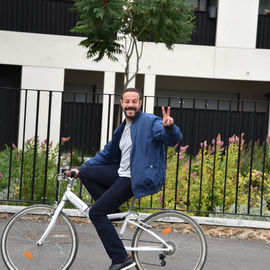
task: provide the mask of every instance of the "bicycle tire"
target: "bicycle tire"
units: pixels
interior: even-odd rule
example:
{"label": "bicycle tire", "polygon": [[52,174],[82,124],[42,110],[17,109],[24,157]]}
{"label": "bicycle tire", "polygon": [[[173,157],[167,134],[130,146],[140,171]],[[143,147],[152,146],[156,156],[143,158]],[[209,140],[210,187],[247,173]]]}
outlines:
{"label": "bicycle tire", "polygon": [[76,229],[70,219],[62,212],[59,215],[55,225],[50,233],[45,240],[42,246],[38,246],[37,242],[47,227],[50,220],[53,207],[46,205],[33,205],[22,210],[12,217],[6,226],[2,234],[1,245],[2,257],[8,269],[13,270],[24,270],[37,269],[41,270],[45,269],[66,270],[71,266],[77,254],[78,248],[78,237]]}
{"label": "bicycle tire", "polygon": [[[207,255],[207,243],[203,231],[193,218],[181,212],[174,210],[165,210],[152,214],[142,222],[148,225],[141,225],[146,227],[150,225],[150,230],[154,232],[173,247],[173,250],[168,252],[156,251],[133,251],[132,254],[135,260],[137,269],[140,270],[165,269],[198,270],[203,269]],[[162,243],[151,235],[140,228],[137,228],[134,234],[132,242],[132,247],[138,247],[149,246],[149,244],[161,247],[165,247]]]}

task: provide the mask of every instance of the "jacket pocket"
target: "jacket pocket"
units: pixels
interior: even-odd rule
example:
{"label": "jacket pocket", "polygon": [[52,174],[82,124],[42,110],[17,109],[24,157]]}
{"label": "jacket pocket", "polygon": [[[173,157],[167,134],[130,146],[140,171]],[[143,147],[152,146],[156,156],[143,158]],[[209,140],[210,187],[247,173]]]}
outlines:
{"label": "jacket pocket", "polygon": [[162,167],[154,163],[148,163],[144,168],[144,174],[145,176],[144,181],[147,186],[150,187],[156,188],[162,185],[164,181],[163,180],[164,176],[163,169]]}

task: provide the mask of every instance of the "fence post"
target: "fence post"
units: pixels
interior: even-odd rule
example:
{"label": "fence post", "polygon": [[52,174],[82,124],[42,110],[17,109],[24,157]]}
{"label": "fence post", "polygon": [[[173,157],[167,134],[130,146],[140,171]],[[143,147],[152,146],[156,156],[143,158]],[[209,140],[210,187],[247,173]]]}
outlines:
{"label": "fence post", "polygon": [[105,144],[111,139],[113,130],[113,114],[114,104],[115,84],[115,72],[105,72],[104,75],[104,85],[103,96],[102,117],[102,123],[101,134],[100,149],[103,149]]}
{"label": "fence post", "polygon": [[145,107],[145,112],[149,113],[153,113],[154,111],[155,91],[156,75],[152,74],[145,74],[144,85]]}

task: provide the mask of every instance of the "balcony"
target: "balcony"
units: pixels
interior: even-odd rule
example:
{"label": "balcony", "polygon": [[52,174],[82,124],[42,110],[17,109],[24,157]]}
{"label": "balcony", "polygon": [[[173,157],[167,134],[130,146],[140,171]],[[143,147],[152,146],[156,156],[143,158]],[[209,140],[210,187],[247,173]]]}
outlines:
{"label": "balcony", "polygon": [[195,45],[200,45],[215,46],[216,30],[216,18],[210,18],[208,12],[204,11],[196,11],[195,14],[196,20],[195,18],[196,28],[191,37],[192,41],[191,40],[190,44]]}
{"label": "balcony", "polygon": [[256,48],[266,49],[270,49],[270,15],[259,15],[258,20],[257,37],[257,41]]}
{"label": "balcony", "polygon": [[[75,35],[69,31],[74,27],[79,18],[77,13],[75,11],[71,11],[74,1],[72,0],[0,0],[0,30],[14,31],[36,33],[62,35]],[[192,40],[189,44],[198,45],[203,45],[214,46],[215,44],[216,28],[216,19],[210,18],[209,19],[208,12],[202,11],[196,11],[195,14],[196,30],[192,35]]]}

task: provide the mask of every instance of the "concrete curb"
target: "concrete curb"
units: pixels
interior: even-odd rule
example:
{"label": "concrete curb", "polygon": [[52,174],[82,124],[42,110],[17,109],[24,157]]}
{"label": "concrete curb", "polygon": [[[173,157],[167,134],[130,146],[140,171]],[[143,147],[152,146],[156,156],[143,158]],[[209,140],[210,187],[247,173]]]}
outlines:
{"label": "concrete curb", "polygon": [[[235,219],[220,218],[206,217],[193,217],[196,221],[198,223],[201,225],[217,226],[232,227],[252,228],[261,229],[270,229],[270,222],[264,221],[245,220]],[[9,213],[14,214],[26,207],[22,206],[18,206],[0,205],[0,213]],[[64,213],[71,217],[84,217],[80,212],[79,210],[75,209],[64,209]],[[145,214],[145,217],[149,215],[150,214]]]}

